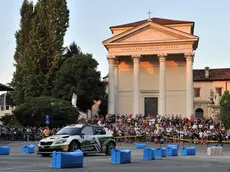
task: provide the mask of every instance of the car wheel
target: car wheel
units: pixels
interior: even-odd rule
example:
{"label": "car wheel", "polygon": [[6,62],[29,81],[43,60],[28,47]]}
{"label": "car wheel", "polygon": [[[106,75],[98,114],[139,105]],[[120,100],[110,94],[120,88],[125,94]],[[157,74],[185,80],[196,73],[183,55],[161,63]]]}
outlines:
{"label": "car wheel", "polygon": [[72,142],[69,147],[69,152],[73,152],[79,149],[80,149],[80,147],[78,143],[76,142]]}
{"label": "car wheel", "polygon": [[107,145],[106,151],[105,154],[107,155],[111,155],[112,153],[112,151],[115,147],[115,143],[113,142],[109,142]]}

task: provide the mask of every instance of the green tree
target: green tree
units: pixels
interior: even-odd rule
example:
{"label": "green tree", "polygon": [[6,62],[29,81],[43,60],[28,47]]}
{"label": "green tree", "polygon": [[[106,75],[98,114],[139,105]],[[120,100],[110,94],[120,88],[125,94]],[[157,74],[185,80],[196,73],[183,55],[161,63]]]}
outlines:
{"label": "green tree", "polygon": [[6,125],[13,126],[20,126],[20,123],[19,123],[14,115],[10,114],[11,115],[5,115],[0,118],[0,122],[1,121],[3,125],[8,126]]}
{"label": "green tree", "polygon": [[105,117],[108,113],[108,94],[105,94],[101,100],[101,103],[99,107],[99,114],[104,116]]}
{"label": "green tree", "polygon": [[14,59],[16,63],[16,71],[13,78],[12,85],[15,90],[13,93],[13,97],[16,105],[20,105],[33,97],[38,97],[44,95],[48,96],[51,95],[52,85],[52,81],[54,78],[55,74],[59,67],[62,54],[64,49],[63,46],[64,37],[67,29],[69,25],[69,12],[66,0],[54,0],[50,1],[46,0],[38,0],[37,4],[33,8],[33,4],[25,0],[22,5],[21,12],[21,22],[19,31],[16,34],[16,40],[17,46]]}
{"label": "green tree", "polygon": [[14,100],[14,103],[17,105],[22,104],[24,101],[24,93],[23,89],[24,83],[23,84],[24,71],[23,62],[25,57],[24,57],[26,49],[30,41],[29,38],[29,34],[27,34],[31,32],[31,24],[33,17],[33,6],[32,2],[28,2],[28,0],[24,0],[20,11],[21,18],[20,25],[20,29],[15,33],[16,43],[16,50],[14,56],[15,64],[16,69],[13,75],[13,79],[10,85],[14,88],[14,91],[12,91],[12,95]]}
{"label": "green tree", "polygon": [[60,62],[60,67],[62,65],[67,58],[71,57],[76,54],[82,54],[82,52],[79,46],[74,42],[72,43],[66,48],[63,56],[62,57],[61,61]]}
{"label": "green tree", "polygon": [[92,55],[88,54],[76,54],[71,57],[67,58],[56,74],[56,78],[53,83],[54,87],[52,92],[55,97],[70,101],[73,93],[76,93],[78,98],[77,105],[79,109],[85,112],[93,106],[93,100],[99,100],[104,95],[105,89],[105,84],[101,80],[99,71],[97,71],[98,62],[92,58]]}
{"label": "green tree", "polygon": [[79,113],[76,108],[72,107],[71,103],[64,100],[56,99],[51,97],[41,96],[42,97],[32,98],[25,103],[19,106],[17,106],[13,113],[18,121],[19,121],[21,125],[26,126],[42,126],[46,125],[45,122],[45,117],[46,115],[50,115],[51,128],[52,127],[59,127],[63,125],[64,124],[72,124],[76,122],[78,118],[79,114]]}
{"label": "green tree", "polygon": [[36,81],[39,81],[36,87],[40,92],[41,95],[51,95],[52,83],[52,79],[53,81],[56,71],[58,70],[62,54],[64,49],[63,47],[64,37],[66,32],[69,25],[69,11],[67,7],[67,3],[66,0],[54,0],[50,1],[46,0],[38,0],[38,1],[35,7],[35,14],[33,22],[34,29],[33,36],[34,34],[32,45],[33,55],[36,68],[35,71],[35,75],[37,75]]}
{"label": "green tree", "polygon": [[229,91],[225,91],[224,94],[221,99],[220,104],[221,108],[220,109],[220,118],[225,127],[225,128],[229,129],[230,127],[230,98]]}

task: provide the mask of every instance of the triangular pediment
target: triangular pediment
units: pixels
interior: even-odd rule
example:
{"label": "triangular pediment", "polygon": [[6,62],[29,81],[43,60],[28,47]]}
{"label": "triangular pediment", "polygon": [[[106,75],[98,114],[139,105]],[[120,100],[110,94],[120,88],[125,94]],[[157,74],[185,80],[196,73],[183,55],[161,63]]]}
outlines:
{"label": "triangular pediment", "polygon": [[137,42],[154,41],[172,40],[181,39],[186,39],[186,37],[179,35],[174,34],[170,32],[165,32],[161,30],[151,27],[146,27],[146,28],[139,30],[123,37],[117,40],[111,42]]}
{"label": "triangular pediment", "polygon": [[151,42],[177,40],[197,39],[198,39],[198,37],[172,28],[165,26],[164,26],[150,22],[146,22],[146,23],[140,26],[136,27],[124,32],[114,36],[111,38],[103,42],[104,44],[115,43],[126,43],[145,42]]}

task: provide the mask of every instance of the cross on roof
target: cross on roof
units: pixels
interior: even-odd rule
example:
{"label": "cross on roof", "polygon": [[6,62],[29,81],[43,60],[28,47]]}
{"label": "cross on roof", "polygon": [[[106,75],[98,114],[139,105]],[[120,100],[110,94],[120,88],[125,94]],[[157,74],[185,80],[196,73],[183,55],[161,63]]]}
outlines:
{"label": "cross on roof", "polygon": [[149,20],[151,17],[152,11],[151,13],[150,9],[147,13],[149,16]]}

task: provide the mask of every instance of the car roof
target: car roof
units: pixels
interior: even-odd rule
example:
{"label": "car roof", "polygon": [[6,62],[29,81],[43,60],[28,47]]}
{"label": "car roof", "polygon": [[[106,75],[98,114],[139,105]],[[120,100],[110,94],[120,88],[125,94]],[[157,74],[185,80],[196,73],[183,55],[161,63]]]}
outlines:
{"label": "car roof", "polygon": [[100,128],[104,128],[104,127],[97,125],[81,124],[71,124],[73,125],[69,125],[65,127],[72,127],[81,128],[85,126],[88,126]]}

